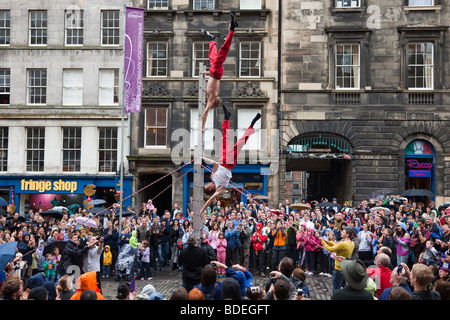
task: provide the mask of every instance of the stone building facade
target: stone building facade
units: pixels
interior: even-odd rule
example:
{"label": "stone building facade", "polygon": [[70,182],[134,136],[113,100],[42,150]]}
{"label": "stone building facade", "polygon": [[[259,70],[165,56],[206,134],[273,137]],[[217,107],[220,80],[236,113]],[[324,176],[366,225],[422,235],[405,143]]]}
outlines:
{"label": "stone building facade", "polygon": [[[283,155],[280,161],[280,171],[308,171],[308,200],[337,197],[340,203],[347,201],[361,201],[371,194],[385,191],[397,196],[409,188],[432,190],[436,203],[441,204],[450,199],[450,147],[448,119],[450,115],[448,105],[450,101],[449,6],[446,1],[415,1],[411,0],[377,1],[366,0],[350,1],[282,1],[281,76],[282,93],[280,130],[282,134],[281,145]],[[279,199],[286,196],[284,175],[279,174]]]}

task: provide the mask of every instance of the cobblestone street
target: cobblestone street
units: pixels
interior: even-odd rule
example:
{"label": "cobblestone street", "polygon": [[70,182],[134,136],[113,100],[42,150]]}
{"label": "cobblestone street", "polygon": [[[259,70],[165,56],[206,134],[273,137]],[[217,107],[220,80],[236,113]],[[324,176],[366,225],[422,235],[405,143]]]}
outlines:
{"label": "cobblestone street", "polygon": [[[136,293],[139,293],[145,285],[150,284],[154,285],[156,291],[161,293],[164,297],[164,299],[168,299],[173,291],[177,288],[181,286],[181,271],[167,271],[161,272],[152,270],[153,280],[136,280]],[[333,279],[314,275],[315,276],[307,276],[306,283],[310,291],[312,300],[329,300],[331,295],[332,281]],[[117,289],[119,282],[114,281],[113,277],[102,279],[102,292],[106,300],[116,300]],[[265,286],[268,277],[254,276],[253,283],[256,286],[266,287]],[[226,278],[219,278],[221,282]]]}

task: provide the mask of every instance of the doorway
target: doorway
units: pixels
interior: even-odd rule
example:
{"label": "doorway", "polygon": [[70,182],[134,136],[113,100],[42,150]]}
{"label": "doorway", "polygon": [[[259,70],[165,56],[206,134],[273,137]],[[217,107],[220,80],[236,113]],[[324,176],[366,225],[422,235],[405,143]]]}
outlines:
{"label": "doorway", "polygon": [[[139,180],[140,181],[139,190],[147,186],[152,183],[154,184],[146,188],[140,192],[141,203],[146,203],[149,199],[153,199],[153,204],[157,210],[157,215],[162,216],[165,210],[172,210],[172,176],[168,176],[164,177],[164,174],[149,174],[141,176]],[[158,180],[159,182],[153,183]]]}

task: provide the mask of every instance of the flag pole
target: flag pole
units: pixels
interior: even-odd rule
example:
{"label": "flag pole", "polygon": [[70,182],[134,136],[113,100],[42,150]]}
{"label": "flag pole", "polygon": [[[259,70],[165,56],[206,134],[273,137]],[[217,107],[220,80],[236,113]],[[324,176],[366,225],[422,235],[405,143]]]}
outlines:
{"label": "flag pole", "polygon": [[121,139],[120,166],[119,170],[120,176],[120,195],[119,218],[119,237],[123,229],[122,228],[123,203],[123,177],[124,165],[123,161],[124,155],[124,127],[125,109],[124,111],[125,105],[125,51],[126,35],[126,20],[127,6],[125,3],[124,7],[123,22],[123,60],[122,83],[122,99],[121,130]]}

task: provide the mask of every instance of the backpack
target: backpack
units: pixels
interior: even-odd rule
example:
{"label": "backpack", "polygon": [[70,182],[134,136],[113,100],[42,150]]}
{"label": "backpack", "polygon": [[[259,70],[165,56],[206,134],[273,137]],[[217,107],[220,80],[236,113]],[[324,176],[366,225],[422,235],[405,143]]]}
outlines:
{"label": "backpack", "polygon": [[202,285],[200,284],[198,288],[203,293],[205,300],[215,300],[214,297],[217,291],[217,284],[214,284],[214,288],[208,293],[204,293],[202,290]]}

